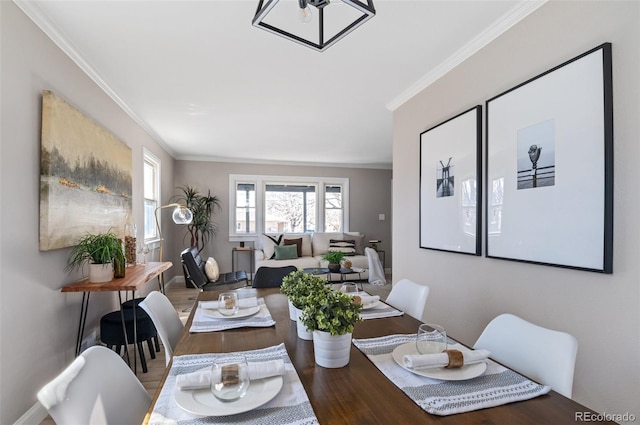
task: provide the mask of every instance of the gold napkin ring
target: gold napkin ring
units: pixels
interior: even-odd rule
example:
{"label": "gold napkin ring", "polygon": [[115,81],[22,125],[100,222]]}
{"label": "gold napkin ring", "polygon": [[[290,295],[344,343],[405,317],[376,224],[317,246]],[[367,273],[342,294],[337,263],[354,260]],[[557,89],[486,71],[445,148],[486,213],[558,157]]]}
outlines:
{"label": "gold napkin ring", "polygon": [[443,350],[448,356],[449,361],[447,366],[444,368],[461,368],[464,364],[464,360],[462,352],[458,350],[454,349]]}
{"label": "gold napkin ring", "polygon": [[222,383],[225,385],[237,385],[239,381],[239,366],[236,364],[232,364],[230,365],[226,365],[222,366],[221,372],[222,376]]}

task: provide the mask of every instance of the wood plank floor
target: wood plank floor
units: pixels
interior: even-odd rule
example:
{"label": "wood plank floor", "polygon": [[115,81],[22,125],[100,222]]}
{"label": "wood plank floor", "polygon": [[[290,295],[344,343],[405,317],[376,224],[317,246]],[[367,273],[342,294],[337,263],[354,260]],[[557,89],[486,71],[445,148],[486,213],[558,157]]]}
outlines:
{"label": "wood plank floor", "polygon": [[[147,361],[148,373],[142,373],[138,359],[138,377],[145,388],[149,393],[152,398],[160,384],[160,381],[165,370],[165,363],[164,348],[160,345],[160,352],[156,352],[156,358],[152,360],[149,356],[148,347],[144,344],[145,353]],[[198,294],[198,290],[191,288],[187,288],[181,283],[176,283],[166,287],[166,295],[171,301],[184,324],[190,313],[190,310],[193,305]],[[372,285],[367,283],[363,283],[364,290],[373,295],[379,295],[384,301],[391,290],[391,276],[387,274],[386,278],[388,283],[382,286]],[[39,424],[42,425],[55,425],[55,423],[49,416]]]}

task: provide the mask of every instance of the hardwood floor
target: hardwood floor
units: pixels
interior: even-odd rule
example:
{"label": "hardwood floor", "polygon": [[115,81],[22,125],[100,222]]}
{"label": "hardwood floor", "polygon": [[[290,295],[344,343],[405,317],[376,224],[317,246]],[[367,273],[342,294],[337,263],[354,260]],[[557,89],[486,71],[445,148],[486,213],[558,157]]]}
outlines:
{"label": "hardwood floor", "polygon": [[[163,346],[160,344],[160,352],[157,352],[155,360],[150,358],[147,345],[144,344],[148,373],[142,373],[138,359],[138,372],[137,376],[152,398],[160,384],[160,381],[165,370],[165,358]],[[187,320],[198,293],[197,289],[186,288],[183,283],[176,283],[165,288],[166,294],[176,309],[183,323]],[[387,284],[383,286],[379,286],[363,283],[364,290],[373,295],[379,295],[384,301],[391,290],[391,276],[387,275]],[[42,425],[56,425],[49,416],[39,424]]]}

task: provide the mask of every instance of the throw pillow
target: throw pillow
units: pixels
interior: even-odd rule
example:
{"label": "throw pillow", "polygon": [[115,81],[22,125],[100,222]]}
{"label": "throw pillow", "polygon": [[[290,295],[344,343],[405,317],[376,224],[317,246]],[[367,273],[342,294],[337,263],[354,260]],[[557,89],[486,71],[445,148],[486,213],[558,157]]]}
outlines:
{"label": "throw pillow", "polygon": [[355,240],[338,240],[330,239],[329,251],[338,251],[342,252],[347,256],[351,256],[355,255]]}
{"label": "throw pillow", "polygon": [[272,235],[262,234],[261,236],[262,248],[266,259],[275,259],[275,252],[274,248],[280,245],[282,240],[283,236],[282,234],[278,235]]}
{"label": "throw pillow", "polygon": [[364,250],[365,246],[365,242],[364,241],[365,235],[348,234],[346,233],[342,235],[345,240],[354,240],[355,244],[355,254],[358,255],[365,255]]}
{"label": "throw pillow", "polygon": [[299,239],[284,239],[283,245],[296,245],[297,247],[297,257],[302,257],[302,238],[297,238]]}
{"label": "throw pillow", "polygon": [[209,257],[206,262],[205,265],[205,273],[210,282],[216,282],[219,278],[219,267],[216,261],[213,257]]}
{"label": "throw pillow", "polygon": [[298,258],[297,251],[297,245],[286,245],[282,246],[275,246],[275,260],[287,260],[294,259]]}

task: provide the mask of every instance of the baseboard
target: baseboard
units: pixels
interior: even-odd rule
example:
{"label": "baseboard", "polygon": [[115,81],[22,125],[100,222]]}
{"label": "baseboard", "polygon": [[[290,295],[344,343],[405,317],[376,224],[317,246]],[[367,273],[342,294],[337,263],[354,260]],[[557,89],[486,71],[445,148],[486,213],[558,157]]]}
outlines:
{"label": "baseboard", "polygon": [[36,403],[16,421],[15,421],[13,425],[38,425],[43,422],[48,415],[47,411],[38,401]]}

